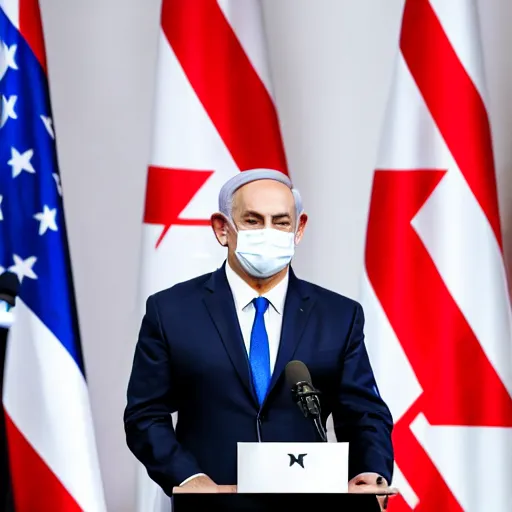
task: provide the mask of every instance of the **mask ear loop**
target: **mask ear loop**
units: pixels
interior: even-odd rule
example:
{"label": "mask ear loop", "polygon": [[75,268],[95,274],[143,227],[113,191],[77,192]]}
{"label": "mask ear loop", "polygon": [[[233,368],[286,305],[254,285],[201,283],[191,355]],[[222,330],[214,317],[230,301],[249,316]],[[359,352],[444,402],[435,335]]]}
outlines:
{"label": "mask ear loop", "polygon": [[295,247],[298,245],[296,239],[299,227],[300,227],[300,221],[301,217],[304,212],[304,210],[302,210],[300,214],[298,216],[296,222],[296,226],[294,232],[294,243]]}
{"label": "mask ear loop", "polygon": [[232,218],[230,216],[228,219],[228,217],[224,215],[225,218],[227,222],[238,236],[239,230],[236,226]]}
{"label": "mask ear loop", "polygon": [[[227,224],[229,224],[234,231],[238,234],[238,230],[235,225],[234,222],[231,217],[229,217],[222,212],[218,212],[218,214],[222,216],[225,220]],[[226,233],[225,233],[226,235],[228,234]]]}
{"label": "mask ear loop", "polygon": [[[219,215],[223,217],[227,225],[228,223],[237,235],[238,234],[238,230],[235,225],[231,218],[226,215],[222,212],[217,212],[217,215]],[[227,236],[227,227],[224,227],[223,234],[225,236]],[[223,246],[227,248],[227,243]]]}

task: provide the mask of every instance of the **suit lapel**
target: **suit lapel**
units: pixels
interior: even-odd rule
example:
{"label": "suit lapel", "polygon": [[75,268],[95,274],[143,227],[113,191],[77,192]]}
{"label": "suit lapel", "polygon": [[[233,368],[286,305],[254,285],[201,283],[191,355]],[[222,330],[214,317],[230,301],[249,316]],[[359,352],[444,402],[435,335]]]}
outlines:
{"label": "suit lapel", "polygon": [[314,297],[309,294],[302,284],[296,277],[290,267],[290,277],[288,290],[283,315],[283,320],[280,343],[275,367],[272,375],[270,387],[267,396],[269,396],[286,366],[292,359],[302,336],[311,312],[315,303]]}
{"label": "suit lapel", "polygon": [[228,354],[245,388],[249,392],[256,404],[258,403],[257,397],[253,388],[248,357],[240,328],[232,294],[225,273],[224,265],[212,274],[206,285],[206,292],[204,298],[204,302],[217,329]]}

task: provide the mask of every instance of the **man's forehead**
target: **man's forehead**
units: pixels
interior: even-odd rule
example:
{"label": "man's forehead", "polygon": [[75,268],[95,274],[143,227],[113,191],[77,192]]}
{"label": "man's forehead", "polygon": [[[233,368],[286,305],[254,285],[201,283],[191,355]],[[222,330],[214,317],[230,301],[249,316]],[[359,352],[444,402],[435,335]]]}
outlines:
{"label": "man's forehead", "polygon": [[292,192],[289,187],[277,181],[268,179],[266,180],[259,180],[244,185],[235,192],[233,198],[238,199],[245,204],[252,203],[257,203],[280,202],[293,204],[294,200]]}
{"label": "man's forehead", "polygon": [[[219,211],[228,217],[232,216],[235,209],[240,210],[240,196],[243,196],[243,202],[250,198],[252,203],[257,200],[258,207],[261,203],[281,203],[281,209],[289,210],[291,208],[294,217],[300,215],[303,211],[301,198],[299,192],[294,188],[288,176],[282,172],[270,169],[257,168],[240,172],[236,174],[223,185],[219,193]],[[253,189],[258,189],[261,193],[254,193],[246,194]],[[279,193],[271,194],[271,189],[279,190]],[[258,198],[263,195],[262,201]],[[263,188],[262,192],[259,187]]]}

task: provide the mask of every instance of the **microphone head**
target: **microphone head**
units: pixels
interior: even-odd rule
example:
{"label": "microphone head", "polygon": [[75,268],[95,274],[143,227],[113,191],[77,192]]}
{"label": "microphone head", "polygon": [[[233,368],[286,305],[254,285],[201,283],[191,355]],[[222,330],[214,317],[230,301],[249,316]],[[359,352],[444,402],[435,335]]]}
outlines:
{"label": "microphone head", "polygon": [[12,306],[14,307],[15,299],[19,292],[20,283],[16,274],[6,271],[0,275],[0,300],[4,300]]}
{"label": "microphone head", "polygon": [[306,382],[311,384],[311,376],[309,370],[303,362],[296,360],[288,362],[285,368],[285,375],[286,381],[290,388],[293,388],[297,383],[302,382]]}

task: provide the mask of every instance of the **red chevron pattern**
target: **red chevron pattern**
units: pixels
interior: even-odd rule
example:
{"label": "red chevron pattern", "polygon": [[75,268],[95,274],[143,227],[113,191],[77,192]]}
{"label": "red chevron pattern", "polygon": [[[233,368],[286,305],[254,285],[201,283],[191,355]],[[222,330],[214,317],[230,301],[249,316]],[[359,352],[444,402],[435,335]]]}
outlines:
{"label": "red chevron pattern", "polygon": [[[379,161],[388,167],[375,171],[368,224],[365,258],[365,301],[382,312],[386,320],[367,318],[383,325],[376,340],[369,340],[372,361],[393,389],[412,387],[416,389],[406,408],[391,396],[387,397],[396,421],[394,439],[399,482],[405,492],[390,503],[392,512],[419,511],[506,511],[505,482],[492,498],[494,505],[485,502],[469,481],[475,468],[468,469],[469,461],[473,459],[482,473],[504,464],[512,426],[512,404],[509,361],[503,361],[497,354],[508,354],[510,345],[509,304],[501,249],[502,245],[490,127],[484,100],[479,89],[483,78],[477,65],[479,55],[467,54],[479,32],[462,14],[436,0],[406,0],[403,16],[398,67],[387,120],[392,130],[384,136]],[[496,433],[491,448],[497,455],[481,455],[469,439],[489,440],[488,432]],[[376,345],[399,344],[398,352],[404,356],[401,364],[386,358]],[[495,287],[485,297],[474,284],[481,281],[473,269]],[[475,15],[474,5],[468,0],[458,4]],[[479,248],[472,253],[464,252],[463,247],[471,245]],[[395,371],[396,363],[405,371]],[[465,39],[459,36],[466,29]],[[500,326],[497,333],[491,329]]]}

